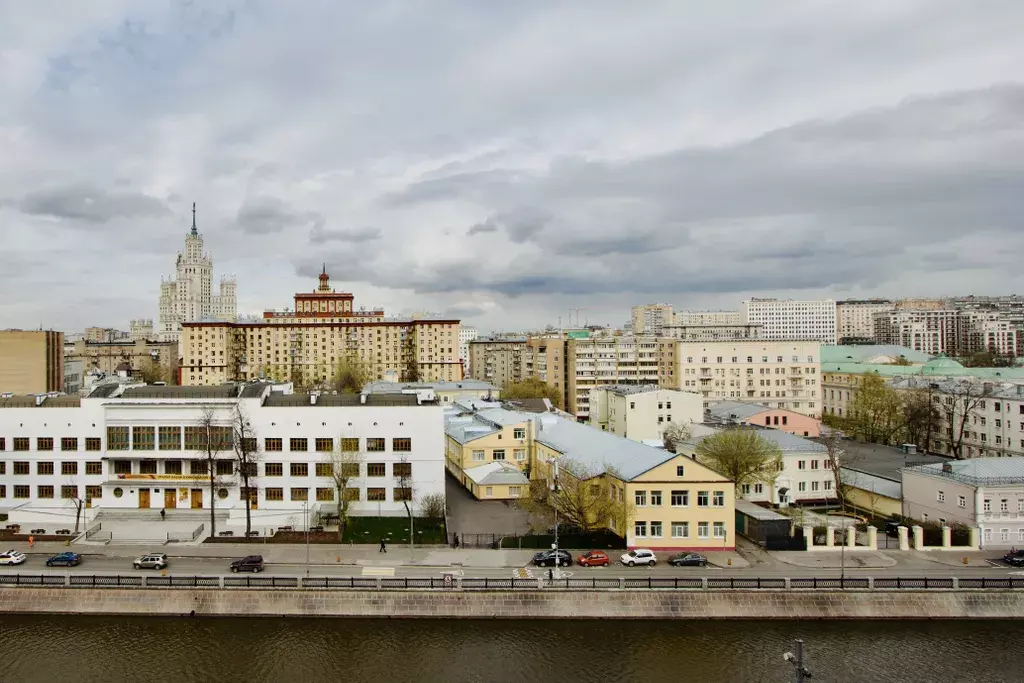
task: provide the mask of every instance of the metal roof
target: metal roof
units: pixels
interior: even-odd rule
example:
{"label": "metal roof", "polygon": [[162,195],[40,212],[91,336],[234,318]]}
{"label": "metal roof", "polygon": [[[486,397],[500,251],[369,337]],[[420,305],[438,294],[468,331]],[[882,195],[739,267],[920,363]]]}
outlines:
{"label": "metal roof", "polygon": [[948,462],[950,458],[943,456],[921,453],[907,453],[897,448],[880,444],[869,444],[843,438],[838,446],[843,452],[840,456],[841,468],[883,478],[895,482],[901,481],[900,469],[911,465]]}
{"label": "metal roof", "polygon": [[523,472],[513,466],[505,464],[499,461],[464,470],[465,475],[478,485],[529,485],[529,481]]}
{"label": "metal roof", "polygon": [[922,364],[927,362],[933,357],[929,354],[906,347],[895,345],[822,345],[820,353],[821,363],[836,363],[849,362],[860,363],[881,356],[887,356],[895,358],[903,357],[908,361],[915,364]]}
{"label": "metal roof", "polygon": [[735,501],[735,510],[755,519],[766,521],[786,520],[790,520],[790,518],[772,510],[761,506],[747,500],[737,498]]}
{"label": "metal roof", "polygon": [[[777,445],[783,453],[804,452],[827,452],[826,447],[815,441],[776,429],[766,428],[755,425],[741,427],[747,429],[754,429],[760,437]],[[698,436],[694,436],[682,443],[695,447],[703,440],[714,435],[713,433]]]}
{"label": "metal roof", "polygon": [[438,392],[463,391],[491,391],[498,392],[498,388],[488,382],[474,379],[466,379],[459,381],[417,382],[391,382],[384,380],[371,382],[365,385],[363,393],[373,394],[380,393],[400,393],[404,391],[431,389]]}
{"label": "metal roof", "polygon": [[130,399],[145,399],[166,398],[189,399],[225,399],[236,398],[239,393],[239,386],[234,384],[214,386],[173,386],[151,385],[126,388],[119,398]]}
{"label": "metal roof", "polygon": [[945,478],[976,486],[984,486],[1018,484],[1024,483],[1024,459],[1014,458],[983,457],[965,460],[952,460],[945,463],[926,464],[904,468],[903,473],[916,473]]}
{"label": "metal roof", "polygon": [[733,419],[746,420],[753,416],[773,409],[759,404],[734,401],[720,401],[722,402],[712,404],[705,412],[720,419]]}
{"label": "metal roof", "polygon": [[844,484],[872,493],[896,500],[902,500],[902,481],[894,481],[888,478],[843,467],[845,468],[840,468],[840,479]]}

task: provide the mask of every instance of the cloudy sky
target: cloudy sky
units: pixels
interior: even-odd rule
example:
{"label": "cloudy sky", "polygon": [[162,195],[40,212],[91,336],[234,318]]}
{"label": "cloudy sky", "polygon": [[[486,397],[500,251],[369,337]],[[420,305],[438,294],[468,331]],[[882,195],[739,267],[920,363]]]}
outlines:
{"label": "cloudy sky", "polygon": [[518,0],[514,2],[279,0],[34,0],[0,0],[0,327],[53,327],[75,332],[87,325],[126,326],[131,317],[155,317],[161,275],[170,275],[189,226],[192,201],[218,274],[236,274],[242,313],[289,306],[294,291],[314,288],[321,262],[358,304],[385,306],[390,312],[443,311],[486,330],[558,324],[558,316],[621,325],[632,304],[665,300],[681,308],[735,307],[746,296],[826,297],[1024,292],[1024,4],[1017,0],[880,0],[867,2]]}

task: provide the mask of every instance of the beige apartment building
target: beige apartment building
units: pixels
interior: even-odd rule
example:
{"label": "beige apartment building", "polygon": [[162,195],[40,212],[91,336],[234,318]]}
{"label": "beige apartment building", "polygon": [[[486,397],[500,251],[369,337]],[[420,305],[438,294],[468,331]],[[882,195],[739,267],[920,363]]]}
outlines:
{"label": "beige apartment building", "polygon": [[524,359],[527,343],[527,337],[486,337],[468,341],[468,347],[470,374],[472,378],[488,382],[500,388],[522,381]]}
{"label": "beige apartment building", "polygon": [[836,306],[836,312],[837,334],[840,344],[855,342],[861,342],[875,339],[874,314],[887,312],[895,310],[895,305],[892,301],[885,299],[870,299],[866,300],[853,300],[837,301]]}
{"label": "beige apartment building", "polygon": [[821,343],[814,341],[772,341],[762,340],[715,342],[688,342],[661,338],[658,343],[658,383],[662,386],[701,394],[707,409],[712,402],[728,399],[792,411],[812,416],[821,415],[820,358]]}
{"label": "beige apartment building", "polygon": [[661,441],[667,425],[672,423],[687,424],[700,424],[704,418],[703,399],[699,394],[663,388],[653,385],[604,385],[591,389],[589,400],[589,424],[594,427],[631,440],[645,442]]}
{"label": "beige apartment building", "polygon": [[37,394],[63,391],[64,353],[63,333],[55,331],[33,331],[8,329],[0,331],[0,393],[27,394]]}
{"label": "beige apartment building", "polygon": [[634,334],[661,335],[665,326],[674,324],[674,315],[672,305],[664,303],[656,303],[646,305],[634,306],[631,311],[632,330]]}
{"label": "beige apartment building", "polygon": [[674,324],[664,327],[662,336],[687,341],[719,341],[760,338],[763,325],[759,324]]}
{"label": "beige apartment building", "polygon": [[548,343],[548,363],[547,383],[552,384],[562,391],[564,409],[583,423],[589,420],[591,390],[600,385],[633,385],[658,384],[658,347],[657,338],[652,336],[623,336],[600,338],[571,338],[559,341],[558,347]]}
{"label": "beige apartment building", "polygon": [[320,274],[318,290],[294,294],[295,311],[266,311],[261,322],[230,322],[211,320],[181,323],[182,385],[214,385],[229,381],[246,381],[262,378],[293,382],[300,386],[312,387],[331,383],[341,362],[348,360],[363,365],[371,381],[395,373],[404,381],[456,381],[462,379],[462,365],[459,355],[459,320],[424,318],[386,318],[381,310],[356,310],[352,293],[332,291],[326,269]]}

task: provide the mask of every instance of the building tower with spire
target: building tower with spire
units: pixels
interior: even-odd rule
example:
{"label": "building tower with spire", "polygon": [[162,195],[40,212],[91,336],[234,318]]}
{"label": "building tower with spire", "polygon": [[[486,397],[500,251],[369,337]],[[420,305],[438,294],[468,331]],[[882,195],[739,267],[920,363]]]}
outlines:
{"label": "building tower with spire", "polygon": [[176,265],[176,275],[173,279],[162,278],[159,303],[159,319],[156,335],[160,341],[179,341],[182,322],[192,322],[211,319],[234,322],[237,316],[236,285],[233,277],[221,278],[219,293],[214,294],[212,290],[213,263],[209,254],[204,253],[203,239],[197,228],[196,219],[196,206],[193,202],[191,230],[186,234],[184,251],[178,253]]}

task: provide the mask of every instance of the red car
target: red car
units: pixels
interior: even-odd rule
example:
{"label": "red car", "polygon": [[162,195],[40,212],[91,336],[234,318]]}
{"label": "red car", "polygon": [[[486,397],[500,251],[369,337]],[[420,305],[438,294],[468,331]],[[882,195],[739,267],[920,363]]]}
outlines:
{"label": "red car", "polygon": [[606,553],[599,551],[588,551],[578,557],[577,562],[580,566],[588,567],[597,566],[607,566],[610,564],[610,560]]}

